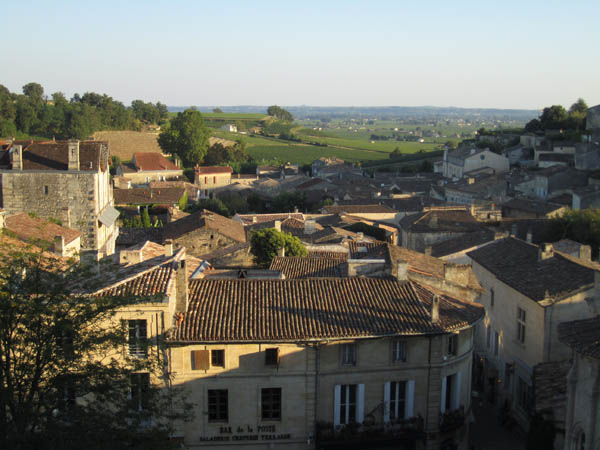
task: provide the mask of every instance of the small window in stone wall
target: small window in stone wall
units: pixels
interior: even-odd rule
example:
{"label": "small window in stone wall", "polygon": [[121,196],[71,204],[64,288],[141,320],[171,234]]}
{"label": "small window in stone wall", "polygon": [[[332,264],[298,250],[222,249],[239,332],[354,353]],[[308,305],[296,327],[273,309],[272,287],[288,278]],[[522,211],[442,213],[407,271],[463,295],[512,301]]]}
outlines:
{"label": "small window in stone wall", "polygon": [[49,188],[46,184],[44,187],[44,194],[47,195],[49,194]]}

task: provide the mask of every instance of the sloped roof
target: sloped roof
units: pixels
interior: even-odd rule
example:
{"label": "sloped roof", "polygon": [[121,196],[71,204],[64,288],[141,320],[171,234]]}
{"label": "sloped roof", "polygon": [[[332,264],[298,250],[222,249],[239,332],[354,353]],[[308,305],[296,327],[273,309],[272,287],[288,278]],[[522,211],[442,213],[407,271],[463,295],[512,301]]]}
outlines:
{"label": "sloped roof", "polygon": [[431,246],[431,256],[436,257],[441,257],[449,255],[481,245],[494,240],[495,236],[494,232],[490,230],[484,230],[476,232],[470,233],[436,243]]}
{"label": "sloped roof", "polygon": [[196,166],[195,169],[196,173],[203,175],[220,174],[225,174],[233,172],[232,168],[228,166]]}
{"label": "sloped roof", "polygon": [[164,188],[143,188],[121,189],[114,189],[113,193],[115,205],[128,205],[151,204],[173,205],[178,203],[185,193],[185,188],[181,187],[168,187]]}
{"label": "sloped roof", "polygon": [[148,152],[137,152],[133,154],[133,156],[135,162],[135,166],[138,171],[155,171],[168,170],[166,171],[182,170],[161,154]]}
{"label": "sloped roof", "polygon": [[64,237],[66,245],[71,242],[80,237],[82,233],[76,230],[69,228],[35,217],[30,216],[28,213],[19,213],[5,218],[5,227],[22,239],[27,240],[40,240],[53,243],[56,236],[60,236]]}
{"label": "sloped roof", "polygon": [[[23,148],[23,170],[68,170],[68,141],[42,141],[32,143]],[[100,141],[81,141],[79,144],[79,159],[80,163],[79,170],[84,171],[97,171],[101,169],[102,153],[108,151],[108,142]]]}
{"label": "sloped roof", "polygon": [[592,318],[561,323],[558,325],[559,341],[571,348],[579,354],[597,359],[600,359],[600,315]]}
{"label": "sloped roof", "polygon": [[473,260],[495,275],[498,279],[535,301],[539,302],[546,299],[553,299],[558,300],[582,289],[588,289],[593,287],[595,270],[600,270],[599,265],[566,255],[555,251],[552,256],[546,259],[539,259],[539,246],[510,237],[501,239],[466,254]]}
{"label": "sloped roof", "polygon": [[481,226],[473,216],[468,211],[457,209],[434,209],[406,216],[399,222],[402,229],[412,232],[468,232],[481,230]]}
{"label": "sloped roof", "polygon": [[282,272],[286,279],[311,278],[323,278],[340,277],[345,275],[344,267],[347,260],[338,258],[336,259],[331,259],[320,257],[275,257],[271,263],[270,270],[276,270]]}
{"label": "sloped roof", "polygon": [[369,214],[396,213],[396,211],[387,206],[383,205],[373,204],[365,204],[363,205],[339,205],[325,206],[323,209],[326,213],[331,214],[339,214],[343,213],[352,214]]}
{"label": "sloped roof", "polygon": [[246,243],[246,236],[244,228],[242,224],[238,222],[225,217],[208,210],[202,210],[167,224],[163,228],[163,239],[176,239],[186,234],[201,228],[207,228],[213,230],[238,242],[242,243]]}
{"label": "sloped roof", "polygon": [[564,422],[564,415],[567,403],[567,376],[571,366],[570,361],[552,361],[535,365],[533,372],[533,379],[535,406],[536,412],[552,412],[554,416],[554,420]]}
{"label": "sloped roof", "polygon": [[440,321],[434,324],[431,319],[432,292],[414,282],[401,283],[395,280],[364,278],[340,278],[333,279],[255,280],[194,280],[190,282],[189,307],[182,324],[174,329],[172,340],[187,342],[286,341],[404,335],[434,334],[458,330],[470,326],[482,317],[484,310],[480,305],[465,302],[446,296],[441,296],[439,309]]}

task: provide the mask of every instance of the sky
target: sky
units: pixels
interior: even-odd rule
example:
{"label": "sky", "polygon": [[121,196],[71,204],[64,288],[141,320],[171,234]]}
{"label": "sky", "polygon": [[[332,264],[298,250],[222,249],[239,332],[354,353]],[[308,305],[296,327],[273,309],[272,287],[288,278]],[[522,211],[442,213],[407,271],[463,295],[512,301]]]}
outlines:
{"label": "sky", "polygon": [[568,107],[582,96],[590,106],[600,104],[600,1],[526,1],[419,1],[393,0],[249,1],[57,0],[50,1],[2,0],[2,16],[8,25],[0,38],[1,84],[16,93],[28,82],[41,83],[47,95],[59,91],[70,97],[75,93],[94,92],[108,95],[128,105],[135,99],[164,103],[170,106],[297,105],[326,106],[447,106],[493,108],[539,109],[556,103]]}

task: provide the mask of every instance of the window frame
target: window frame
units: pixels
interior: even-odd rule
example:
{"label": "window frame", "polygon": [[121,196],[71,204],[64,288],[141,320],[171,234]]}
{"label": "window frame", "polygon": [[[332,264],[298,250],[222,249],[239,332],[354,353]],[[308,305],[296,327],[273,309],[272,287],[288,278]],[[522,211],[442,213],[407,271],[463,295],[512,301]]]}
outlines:
{"label": "window frame", "polygon": [[493,309],[495,304],[495,293],[494,288],[490,288],[490,308]]}
{"label": "window frame", "polygon": [[[211,367],[218,367],[225,368],[225,350],[223,349],[211,349],[210,359],[210,363]],[[214,357],[218,354],[217,358]]]}
{"label": "window frame", "polygon": [[447,337],[446,346],[446,356],[449,357],[453,357],[457,356],[458,352],[458,334],[452,334]]}
{"label": "window frame", "polygon": [[[139,358],[148,358],[148,325],[146,319],[128,319],[128,352],[129,356]],[[141,328],[145,329],[145,336],[142,336]],[[134,330],[134,336],[132,336],[132,330]],[[142,323],[144,327],[141,327]]]}
{"label": "window frame", "polygon": [[278,346],[273,348],[266,348],[265,351],[265,366],[270,366],[270,367],[279,365],[279,350]]}
{"label": "window frame", "polygon": [[526,336],[526,311],[518,306],[517,307],[517,333],[516,337],[517,341],[524,345]]}
{"label": "window frame", "polygon": [[342,366],[353,367],[357,365],[357,344],[353,342],[354,343],[346,343],[342,344],[340,349],[341,353],[340,360]]}
{"label": "window frame", "polygon": [[397,339],[392,341],[392,363],[401,363],[407,361],[407,341]]}
{"label": "window frame", "polygon": [[407,387],[409,383],[405,380],[398,381],[394,381],[390,382],[390,394],[389,417],[390,421],[397,420],[402,420],[406,419]]}
{"label": "window frame", "polygon": [[228,389],[207,389],[207,412],[208,422],[222,422],[227,423],[229,419],[228,409],[229,405],[228,398]]}
{"label": "window frame", "polygon": [[340,425],[346,425],[350,423],[355,423],[358,409],[358,384],[342,384],[340,388]]}
{"label": "window frame", "polygon": [[281,422],[282,418],[282,387],[268,387],[266,388],[261,388],[260,396],[261,404],[261,421],[274,421]]}
{"label": "window frame", "polygon": [[135,372],[130,374],[130,399],[135,411],[143,411],[147,409],[148,397],[150,386],[150,374],[147,372]]}

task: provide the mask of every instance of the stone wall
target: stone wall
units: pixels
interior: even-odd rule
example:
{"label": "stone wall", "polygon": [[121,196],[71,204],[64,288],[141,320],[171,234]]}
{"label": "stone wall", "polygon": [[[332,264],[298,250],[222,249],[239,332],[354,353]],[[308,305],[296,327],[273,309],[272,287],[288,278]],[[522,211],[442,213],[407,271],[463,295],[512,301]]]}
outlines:
{"label": "stone wall", "polygon": [[227,247],[238,243],[238,242],[214,230],[200,228],[173,239],[173,241],[176,247],[185,247],[188,255],[199,257],[218,249]]}

